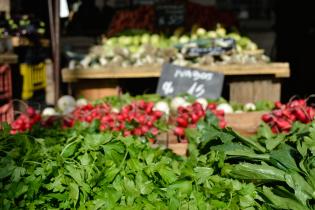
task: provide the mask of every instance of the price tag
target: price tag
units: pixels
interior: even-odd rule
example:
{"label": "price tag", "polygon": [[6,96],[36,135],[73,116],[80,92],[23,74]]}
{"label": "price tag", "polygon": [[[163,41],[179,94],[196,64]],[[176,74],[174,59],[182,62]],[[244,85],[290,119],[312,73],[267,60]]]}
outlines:
{"label": "price tag", "polygon": [[164,64],[161,75],[158,84],[157,93],[163,96],[175,96],[179,94],[186,93],[197,97],[201,97],[215,99],[219,98],[221,96],[223,85],[224,79],[224,75],[219,73],[209,71],[199,70],[195,68],[183,67],[175,65],[169,64]]}
{"label": "price tag", "polygon": [[156,4],[155,7],[156,12],[157,16],[157,24],[159,27],[163,27],[174,26],[174,27],[183,25],[185,20],[185,6],[184,4],[166,3],[162,4]]}
{"label": "price tag", "polygon": [[184,53],[186,57],[190,58],[199,57],[204,55],[208,55],[217,56],[221,55],[236,48],[236,43],[234,39],[228,38],[216,38],[214,39],[209,39],[193,41],[190,42],[185,44],[178,45],[177,48],[181,50],[185,49]]}

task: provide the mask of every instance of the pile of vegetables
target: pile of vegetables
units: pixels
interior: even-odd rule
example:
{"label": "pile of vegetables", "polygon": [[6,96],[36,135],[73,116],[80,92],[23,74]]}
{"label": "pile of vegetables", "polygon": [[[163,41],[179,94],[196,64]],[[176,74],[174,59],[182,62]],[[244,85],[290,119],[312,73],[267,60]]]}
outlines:
{"label": "pile of vegetables", "polygon": [[206,117],[198,122],[195,128],[186,129],[186,135],[189,141],[189,156],[181,157],[162,147],[155,147],[142,141],[136,136],[130,136],[124,137],[121,133],[113,132],[99,132],[97,128],[86,127],[84,122],[66,130],[37,127],[28,132],[11,135],[9,126],[4,125],[0,135],[0,209],[12,209],[245,209],[249,210],[254,209],[278,209],[309,210],[314,209],[315,179],[314,168],[315,128],[314,122],[307,124],[295,122],[289,134],[273,134],[269,126],[263,124],[257,136],[246,138],[241,136],[229,128],[221,129],[214,122],[218,120],[208,111]]}
{"label": "pile of vegetables", "polygon": [[12,122],[11,127],[12,128],[10,132],[11,134],[15,134],[19,132],[23,132],[27,131],[32,128],[35,124],[41,121],[41,115],[32,107],[28,107],[25,113],[20,114],[15,121]]}
{"label": "pile of vegetables", "polygon": [[186,25],[187,27],[191,27],[196,24],[200,26],[208,29],[209,28],[213,28],[215,27],[217,23],[221,23],[223,25],[228,28],[235,27],[238,25],[237,20],[234,14],[228,11],[224,11],[220,10],[213,6],[208,5],[210,6],[203,5],[196,3],[191,2],[187,2],[186,5],[186,12],[187,16],[186,21]]}
{"label": "pile of vegetables", "polygon": [[15,16],[11,18],[7,17],[2,17],[0,20],[0,38],[12,36],[32,37],[32,38],[36,37],[40,37],[44,35],[45,33],[45,24],[44,22],[33,17],[28,15],[24,15],[20,16]]}
{"label": "pile of vegetables", "polygon": [[197,98],[188,95],[178,96],[174,98],[166,98],[162,99],[159,95],[148,95],[133,97],[126,94],[119,97],[108,97],[91,103],[82,98],[75,100],[72,96],[66,95],[61,97],[58,101],[56,108],[50,107],[45,108],[41,113],[30,106],[23,112],[16,116],[15,120],[11,125],[11,134],[22,133],[22,132],[31,131],[33,126],[37,124],[46,128],[63,129],[73,128],[79,124],[83,124],[88,127],[95,127],[97,131],[104,132],[108,131],[121,133],[124,136],[134,135],[142,138],[143,141],[158,142],[160,134],[172,132],[177,136],[177,140],[181,142],[186,142],[185,129],[195,127],[200,120],[203,120],[209,110],[218,120],[217,125],[223,129],[227,124],[224,118],[225,114],[259,110],[270,110],[270,103],[262,102],[254,104],[250,103],[243,105],[234,103],[230,105],[224,99],[216,100],[207,100],[203,98]]}
{"label": "pile of vegetables", "polygon": [[275,108],[271,113],[265,114],[262,116],[262,120],[269,125],[274,133],[286,132],[290,131],[292,127],[294,122],[298,121],[302,123],[309,123],[314,120],[315,115],[315,111],[314,107],[310,106],[307,105],[307,100],[309,99],[295,99],[297,100],[292,100],[287,103],[288,104],[283,104],[279,101],[275,102]]}
{"label": "pile of vegetables", "polygon": [[[79,61],[72,60],[69,68],[92,68],[96,69],[102,67],[124,67],[150,65],[153,64],[160,65],[164,63],[171,63],[183,66],[193,66],[221,64],[255,64],[268,62],[269,58],[259,51],[257,45],[251,41],[248,37],[244,37],[235,32],[227,33],[225,29],[219,26],[214,30],[208,31],[203,28],[193,28],[191,32],[187,33],[181,28],[177,29],[172,36],[168,36],[161,34],[152,34],[141,31],[133,33],[130,35],[125,35],[104,38],[101,45],[97,45],[92,47],[89,54]],[[207,54],[192,58],[187,56],[187,50],[191,48],[199,48],[203,49],[214,48],[222,48],[226,47],[225,39],[234,40],[235,46],[217,54]]]}
{"label": "pile of vegetables", "polygon": [[206,116],[206,112],[209,111],[214,114],[219,121],[218,124],[220,128],[224,128],[227,124],[224,118],[224,114],[225,114],[223,110],[218,110],[216,109],[217,107],[215,103],[209,103],[209,104],[206,102],[202,104],[200,100],[195,102],[191,105],[185,107],[181,106],[178,107],[177,114],[176,119],[175,117],[176,122],[176,126],[174,129],[174,134],[183,140],[187,140],[185,138],[185,129],[188,128],[195,128],[200,120]]}
{"label": "pile of vegetables", "polygon": [[108,37],[109,36],[113,36],[127,29],[143,29],[149,31],[154,31],[155,29],[154,25],[155,21],[155,12],[153,7],[151,6],[142,6],[132,10],[124,10],[116,12],[110,24],[109,29],[107,32]]}
{"label": "pile of vegetables", "polygon": [[267,124],[262,124],[257,135],[250,138],[246,138],[239,135],[230,129],[221,130],[216,127],[204,122],[199,124],[195,130],[190,130],[186,133],[190,143],[196,143],[191,145],[190,155],[197,157],[215,152],[222,155],[221,158],[222,164],[218,167],[221,175],[222,176],[235,179],[247,183],[251,183],[255,185],[258,193],[270,209],[287,209],[302,210],[314,209],[315,193],[314,155],[315,135],[315,123],[304,124],[300,122],[295,122],[291,131],[287,134],[274,134]]}
{"label": "pile of vegetables", "polygon": [[[112,19],[110,25],[106,34],[110,37],[115,36],[120,33],[127,29],[139,29],[146,30],[153,33],[161,30],[157,25],[157,15],[154,6],[150,5],[143,5],[131,9],[133,10],[124,9],[117,11]],[[228,28],[235,27],[238,25],[237,20],[234,14],[230,12],[226,11],[221,11],[216,8],[212,6],[206,6],[191,2],[186,2],[185,4],[186,12],[186,18],[184,22],[183,28],[191,28],[195,25],[208,29],[212,29],[215,28],[216,24],[220,23]],[[180,1],[174,1],[171,3],[183,3]]]}

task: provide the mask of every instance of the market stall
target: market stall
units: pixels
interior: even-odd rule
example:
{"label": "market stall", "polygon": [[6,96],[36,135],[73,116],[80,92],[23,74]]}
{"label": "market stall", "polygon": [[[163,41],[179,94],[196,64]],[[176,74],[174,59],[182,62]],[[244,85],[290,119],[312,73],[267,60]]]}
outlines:
{"label": "market stall", "polygon": [[[277,60],[272,54],[272,49],[263,48],[247,35],[243,20],[250,18],[272,17],[271,10],[257,10],[258,5],[264,8],[271,2],[265,1],[238,4],[227,1],[171,1],[94,1],[51,1],[45,1],[48,11],[45,17],[50,20],[50,39],[45,37],[45,24],[41,21],[31,21],[27,15],[18,16],[16,20],[0,16],[0,34],[3,44],[0,48],[33,48],[20,56],[3,52],[0,57],[0,209],[94,209],[158,209],[269,210],[274,209],[315,210],[315,116],[314,95],[302,96],[295,95],[284,101],[281,92],[286,92],[283,83],[296,76],[290,69],[295,66],[285,60]],[[18,74],[23,77],[23,82],[19,82],[16,77],[12,78],[10,66],[15,62],[19,68]],[[47,48],[54,60],[45,60],[43,51],[33,49],[36,45]],[[16,84],[22,86],[21,99],[15,99],[12,93]],[[45,92],[46,101],[41,104],[35,100],[39,95]],[[103,8],[106,14],[107,23],[98,8]],[[12,101],[20,103],[23,107],[15,108]],[[265,44],[271,47],[272,40],[268,40]],[[61,39],[68,31],[71,36]]]}

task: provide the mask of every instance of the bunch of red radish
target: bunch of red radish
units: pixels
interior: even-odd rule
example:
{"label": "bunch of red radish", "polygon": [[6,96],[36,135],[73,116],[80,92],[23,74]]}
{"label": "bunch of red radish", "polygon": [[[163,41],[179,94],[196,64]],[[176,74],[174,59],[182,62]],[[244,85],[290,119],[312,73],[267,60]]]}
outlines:
{"label": "bunch of red radish", "polygon": [[15,134],[20,132],[24,132],[30,130],[34,124],[35,124],[41,120],[41,115],[38,113],[37,113],[35,109],[31,107],[28,107],[25,113],[20,114],[18,118],[14,121],[11,124],[11,128],[10,132],[11,134]]}
{"label": "bunch of red radish", "polygon": [[144,100],[140,100],[127,105],[123,106],[120,111],[113,109],[110,105],[106,104],[102,104],[94,106],[90,104],[77,108],[73,111],[72,115],[73,117],[67,125],[63,125],[66,127],[71,127],[75,121],[85,122],[90,123],[95,120],[99,120],[100,122],[99,131],[113,131],[122,132],[124,136],[136,135],[137,136],[146,136],[151,141],[155,141],[155,137],[159,134],[159,130],[154,124],[163,117],[163,112],[153,110],[154,104],[153,102],[145,102]]}
{"label": "bunch of red radish", "polygon": [[275,108],[271,113],[265,114],[262,116],[262,120],[266,123],[271,127],[273,133],[288,132],[290,131],[294,122],[297,121],[307,124],[313,120],[315,115],[315,109],[312,107],[307,105],[307,100],[303,99],[299,99],[297,100],[293,100],[287,103],[288,104],[283,104],[279,101],[275,102]]}
{"label": "bunch of red radish", "polygon": [[200,103],[196,102],[191,105],[185,106],[187,107],[180,106],[178,107],[176,121],[176,126],[174,129],[174,134],[180,138],[180,139],[185,141],[185,129],[188,128],[195,128],[199,120],[200,120],[205,117],[206,113],[207,110],[211,111],[218,119],[219,121],[218,125],[221,129],[222,128],[226,127],[227,124],[224,118],[225,114],[223,110],[217,110],[217,105],[214,103],[209,103],[205,109],[204,108]]}
{"label": "bunch of red radish", "polygon": [[163,112],[159,111],[153,111],[154,103],[152,102],[145,102],[144,99],[124,106],[122,107],[120,113],[113,112],[109,114],[102,117],[101,120],[100,131],[106,130],[119,131],[123,132],[124,136],[136,135],[137,136],[149,136],[151,141],[153,141],[155,137],[159,134],[159,129],[154,124],[163,117]]}

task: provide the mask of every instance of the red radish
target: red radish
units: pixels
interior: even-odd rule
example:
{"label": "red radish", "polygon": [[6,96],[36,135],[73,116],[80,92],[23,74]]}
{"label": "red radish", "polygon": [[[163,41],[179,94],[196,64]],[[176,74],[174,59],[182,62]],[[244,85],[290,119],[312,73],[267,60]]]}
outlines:
{"label": "red radish", "polygon": [[141,130],[143,134],[147,133],[149,131],[149,127],[145,125],[143,125],[142,127],[141,125]]}
{"label": "red radish", "polygon": [[283,104],[279,101],[277,101],[274,103],[275,107],[275,108],[280,109],[281,109],[282,105]]}
{"label": "red radish", "polygon": [[144,115],[140,115],[142,116],[139,116],[136,120],[138,123],[143,124],[144,124],[146,120],[146,116]]}
{"label": "red radish", "polygon": [[218,116],[224,116],[224,114],[225,114],[223,110],[213,110],[213,113]]}
{"label": "red radish", "polygon": [[184,136],[185,132],[184,128],[180,127],[176,127],[174,130],[175,135],[180,136],[180,137]]}
{"label": "red radish", "polygon": [[209,103],[207,107],[207,109],[214,110],[216,109],[217,105],[214,103]]}
{"label": "red radish", "polygon": [[141,129],[140,128],[136,128],[133,130],[133,134],[139,136],[141,136],[143,134]]}
{"label": "red radish", "polygon": [[194,109],[199,110],[203,110],[203,109],[202,105],[198,102],[194,102],[193,105],[192,105]]}
{"label": "red radish", "polygon": [[283,119],[279,118],[280,119],[275,120],[276,124],[278,125],[281,130],[290,129],[292,127],[290,123],[287,121]]}
{"label": "red radish", "polygon": [[313,108],[311,107],[307,107],[307,109],[306,110],[309,116],[310,120],[313,120],[315,116],[315,112]]}
{"label": "red radish", "polygon": [[35,109],[31,107],[28,107],[26,111],[29,116],[31,117],[35,115],[36,113]]}
{"label": "red radish", "polygon": [[303,123],[308,121],[306,114],[300,109],[295,109],[294,112],[296,116],[296,118],[302,122],[303,122]]}
{"label": "red radish", "polygon": [[221,128],[225,128],[227,124],[227,122],[223,120],[219,122],[219,127]]}
{"label": "red radish", "polygon": [[277,126],[272,126],[271,129],[273,133],[279,133],[279,128],[278,130]]}
{"label": "red radish", "polygon": [[141,100],[137,103],[139,104],[139,108],[144,109],[146,109],[147,105],[145,101],[143,100]]}
{"label": "red radish", "polygon": [[150,138],[147,140],[151,143],[155,143],[155,139],[151,138]]}
{"label": "red radish", "polygon": [[179,117],[176,119],[177,124],[182,127],[187,127],[188,125],[188,123],[186,119]]}
{"label": "red radish", "polygon": [[269,114],[263,114],[262,116],[262,120],[267,123],[268,121],[269,123],[272,119],[272,116]]}
{"label": "red radish", "polygon": [[99,131],[104,131],[108,128],[104,125],[100,125],[99,129],[101,130]]}
{"label": "red radish", "polygon": [[154,111],[154,116],[157,116],[155,117],[160,118],[163,114],[163,112],[159,111]]}
{"label": "red radish", "polygon": [[306,100],[302,99],[299,99],[298,101],[301,107],[302,106],[307,106]]}
{"label": "red radish", "polygon": [[152,127],[150,130],[151,133],[155,136],[157,136],[159,132],[159,131],[156,127]]}
{"label": "red radish", "polygon": [[192,114],[191,117],[191,121],[193,124],[198,122],[199,118],[200,117],[196,114]]}
{"label": "red radish", "polygon": [[130,136],[131,135],[131,131],[127,130],[124,130],[123,135],[123,136],[127,137],[125,136]]}
{"label": "red radish", "polygon": [[149,102],[148,101],[147,106],[145,110],[147,114],[151,112],[152,112],[153,106],[154,108],[154,103],[153,102]]}
{"label": "red radish", "polygon": [[152,127],[153,126],[153,122],[151,121],[147,121],[147,126]]}

